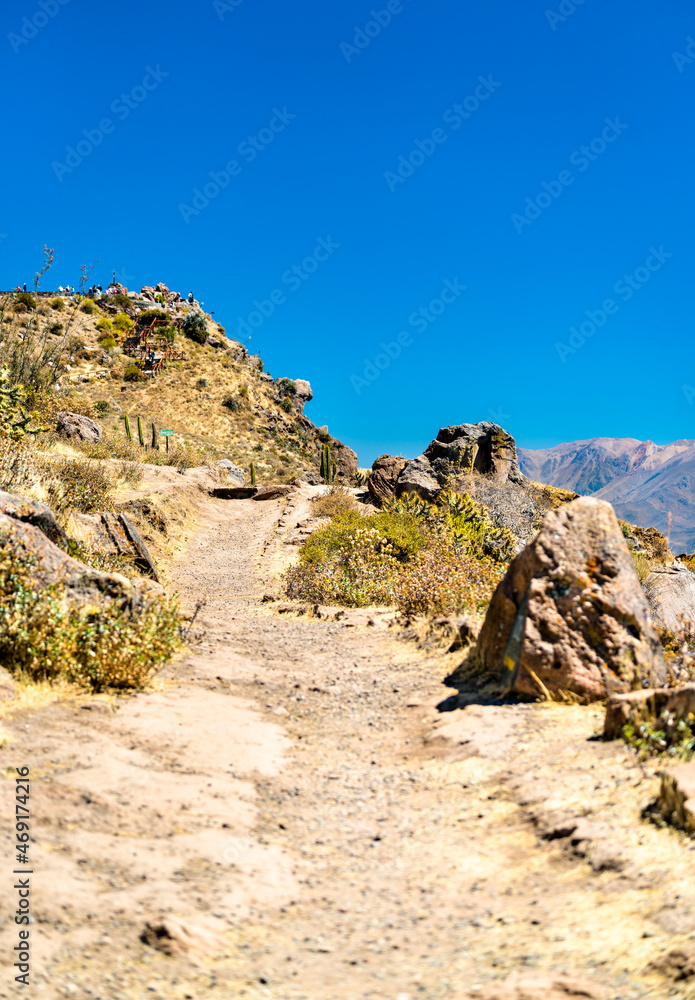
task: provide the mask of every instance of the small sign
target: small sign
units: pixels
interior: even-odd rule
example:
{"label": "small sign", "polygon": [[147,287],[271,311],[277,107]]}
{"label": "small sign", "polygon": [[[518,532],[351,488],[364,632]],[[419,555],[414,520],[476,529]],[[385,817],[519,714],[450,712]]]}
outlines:
{"label": "small sign", "polygon": [[160,436],[166,437],[170,437],[174,435],[174,431],[172,430],[161,430],[160,432]]}

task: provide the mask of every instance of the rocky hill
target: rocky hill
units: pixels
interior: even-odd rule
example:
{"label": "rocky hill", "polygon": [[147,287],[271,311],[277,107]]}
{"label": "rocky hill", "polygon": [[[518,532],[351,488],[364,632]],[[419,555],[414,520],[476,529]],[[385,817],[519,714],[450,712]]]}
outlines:
{"label": "rocky hill", "polygon": [[[161,284],[134,292],[116,284],[96,302],[89,297],[78,304],[71,296],[43,294],[16,318],[21,323],[37,322],[59,349],[63,373],[55,388],[60,408],[75,409],[98,419],[110,440],[125,439],[125,415],[134,430],[139,416],[146,430],[146,443],[151,442],[151,424],[155,425],[158,441],[161,428],[174,431],[171,443],[189,449],[199,465],[202,461],[225,458],[248,472],[253,461],[259,481],[285,482],[308,473],[318,473],[322,446],[328,443],[338,476],[347,479],[357,471],[357,455],[330,434],[327,427],[316,427],[304,413],[304,406],[314,397],[309,382],[292,377],[276,378],[265,371],[261,357],[250,355],[244,345],[226,337],[224,329],[194,301],[183,301]],[[156,314],[155,327],[163,331],[153,342],[157,362],[161,361],[167,334],[171,351],[154,376],[142,370],[142,333]],[[186,335],[186,321],[197,316],[199,326]]]}
{"label": "rocky hill", "polygon": [[525,474],[534,480],[604,499],[612,503],[619,517],[643,527],[655,527],[665,534],[668,530],[668,515],[671,514],[671,543],[674,550],[691,552],[695,547],[695,441],[686,439],[663,445],[631,439],[595,438],[590,440],[567,443],[543,450],[518,449],[520,467]]}

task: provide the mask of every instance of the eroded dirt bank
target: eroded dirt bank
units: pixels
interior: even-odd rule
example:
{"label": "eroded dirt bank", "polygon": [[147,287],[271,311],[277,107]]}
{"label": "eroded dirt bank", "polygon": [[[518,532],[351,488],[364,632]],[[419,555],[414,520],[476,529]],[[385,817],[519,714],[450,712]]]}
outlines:
{"label": "eroded dirt bank", "polygon": [[[436,710],[451,693],[441,682],[451,664],[395,638],[396,629],[287,615],[260,601],[292,550],[288,544],[308,510],[309,491],[283,503],[215,502],[206,507],[197,533],[169,573],[186,606],[205,598],[203,643],[161,674],[155,691],[115,702],[90,697],[21,714],[6,725],[13,739],[0,753],[4,851],[1,997],[17,995],[9,956],[14,943],[9,769],[27,763],[32,767],[33,970],[30,996],[117,999],[206,997],[338,1000],[603,997],[607,1000],[694,996],[695,982],[674,958],[663,972],[647,971],[649,963],[678,948],[688,952],[695,936],[695,879],[691,841],[641,821],[640,812],[654,797],[658,781],[621,744],[596,741],[603,717],[598,709],[535,705]],[[149,944],[140,939],[149,923]]]}

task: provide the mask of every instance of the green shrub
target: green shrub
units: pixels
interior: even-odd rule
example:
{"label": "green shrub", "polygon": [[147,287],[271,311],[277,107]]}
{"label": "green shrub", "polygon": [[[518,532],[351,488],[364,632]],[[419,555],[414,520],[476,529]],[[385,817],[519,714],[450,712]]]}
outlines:
{"label": "green shrub", "polygon": [[94,690],[143,688],[159,666],[168,661],[181,645],[181,617],[175,602],[159,598],[143,611],[122,607],[107,597],[99,607],[92,607],[82,613],[65,606],[57,587],[37,587],[32,583],[32,563],[22,563],[8,551],[0,552],[0,661],[11,671],[34,680],[62,678]]}
{"label": "green shrub", "polygon": [[104,350],[108,350],[112,349],[117,346],[117,342],[112,336],[108,336],[100,338],[99,343]]}
{"label": "green shrub", "polygon": [[113,332],[114,326],[111,320],[105,317],[101,317],[96,324],[96,329],[101,332]]}
{"label": "green shrub", "polygon": [[64,328],[63,324],[59,322],[55,322],[49,325],[49,332],[53,335],[58,335],[63,332]]}
{"label": "green shrub", "polygon": [[289,398],[285,398],[281,400],[280,405],[284,412],[288,413],[293,410],[293,405]]}
{"label": "green shrub", "polygon": [[65,309],[65,304],[63,299],[59,297],[56,297],[51,300],[49,304],[52,310],[61,311]]}
{"label": "green shrub", "polygon": [[294,381],[288,378],[283,378],[277,381],[278,390],[282,396],[292,395],[296,395],[296,386]]}
{"label": "green shrub", "polygon": [[246,384],[241,384],[238,390],[238,395],[244,400],[248,395],[248,388]]}
{"label": "green shrub", "polygon": [[111,294],[107,297],[110,303],[120,309],[126,309],[131,307],[132,303],[128,296],[122,293],[117,293]]}
{"label": "green shrub", "polygon": [[239,409],[239,403],[233,395],[229,394],[223,399],[222,405],[229,409],[231,411],[236,413]]}
{"label": "green shrub", "polygon": [[130,317],[124,313],[118,313],[113,320],[113,326],[118,330],[122,332],[127,332],[132,330],[134,324]]}
{"label": "green shrub", "polygon": [[89,315],[92,315],[99,312],[99,308],[93,299],[89,298],[84,298],[79,307],[82,312]]}
{"label": "green shrub", "polygon": [[168,321],[167,313],[159,309],[149,308],[140,313],[138,319],[143,324],[150,324],[154,320],[163,322]]}
{"label": "green shrub", "polygon": [[124,371],[123,376],[124,381],[131,382],[141,382],[146,381],[146,377],[138,365],[134,364],[129,364]]}
{"label": "green shrub", "polygon": [[463,553],[446,536],[439,536],[432,547],[420,552],[399,574],[394,586],[395,602],[399,610],[408,617],[416,615],[448,615],[466,610],[481,611],[489,602],[494,591],[504,574],[504,568],[489,559],[479,560]]}
{"label": "green shrub", "polygon": [[198,312],[189,312],[185,317],[183,321],[182,328],[184,334],[198,344],[205,344],[208,335],[206,319],[202,313]]}
{"label": "green shrub", "polygon": [[94,410],[98,416],[103,416],[109,413],[111,409],[111,405],[108,401],[104,400],[98,400],[94,402]]}

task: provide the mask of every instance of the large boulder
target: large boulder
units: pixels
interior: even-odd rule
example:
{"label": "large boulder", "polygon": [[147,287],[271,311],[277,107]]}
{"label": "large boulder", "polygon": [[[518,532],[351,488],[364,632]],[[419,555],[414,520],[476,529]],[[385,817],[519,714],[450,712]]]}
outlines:
{"label": "large boulder", "polygon": [[309,382],[301,379],[294,380],[295,392],[293,399],[300,413],[303,413],[304,405],[313,399],[313,392]]}
{"label": "large boulder", "polygon": [[94,443],[100,441],[103,435],[103,430],[100,424],[82,415],[62,410],[58,415],[58,420],[56,430],[59,436],[65,439]]}
{"label": "large boulder", "polygon": [[695,574],[681,563],[675,562],[670,565],[654,567],[644,582],[644,588],[650,608],[652,618],[657,626],[667,629],[675,634],[681,633],[687,622],[691,623],[695,630]]}
{"label": "large boulder", "polygon": [[65,533],[57,522],[51,509],[45,503],[23,496],[0,491],[0,513],[8,515],[15,519],[32,525],[42,531],[44,535],[61,548],[67,548],[68,541]]}
{"label": "large boulder", "polygon": [[489,422],[480,422],[476,424],[454,425],[441,429],[436,439],[432,441],[424,453],[440,483],[444,483],[448,477],[457,472],[475,472],[492,477],[499,482],[523,483],[525,479],[519,468],[515,441],[512,435],[496,424]]}
{"label": "large boulder", "polygon": [[475,650],[459,672],[464,677],[499,678],[501,690],[531,696],[568,690],[591,701],[644,686],[657,687],[666,683],[667,674],[659,640],[627,545],[611,505],[594,498],[580,498],[546,514],[540,533],[513,561],[494,594]]}
{"label": "large boulder", "polygon": [[59,598],[63,604],[81,608],[100,606],[107,597],[123,608],[142,608],[155,596],[164,592],[159,585],[149,580],[136,581],[132,582],[118,574],[100,572],[67,555],[45,536],[39,528],[17,520],[5,514],[0,514],[0,551],[11,555],[19,562],[26,565],[32,585],[35,589],[42,589],[53,585],[57,585]]}
{"label": "large boulder", "polygon": [[500,485],[509,483],[522,484],[527,481],[519,469],[515,440],[507,431],[493,423],[485,421],[474,424],[452,425],[442,429],[421,456],[408,462],[398,478],[396,494],[415,492],[424,499],[432,500],[453,476],[478,473]]}
{"label": "large boulder", "polygon": [[359,466],[358,457],[354,450],[338,441],[334,441],[334,448],[333,457],[336,462],[339,476],[346,479],[350,479],[357,473]]}
{"label": "large boulder", "polygon": [[400,474],[407,464],[407,460],[401,456],[382,455],[375,460],[372,466],[371,474],[367,482],[369,492],[373,499],[380,505],[394,496],[397,481]]}

